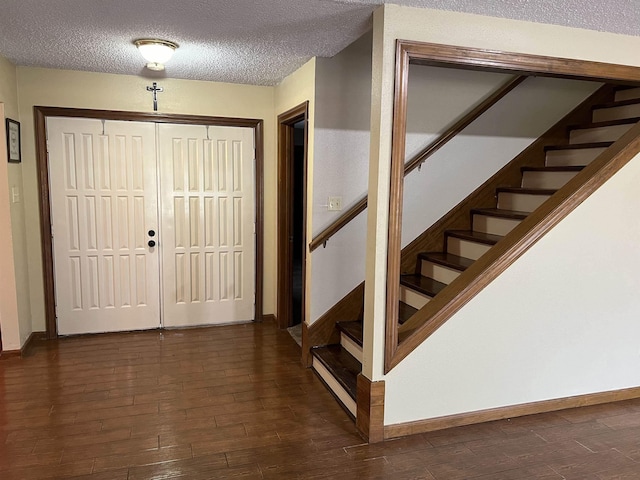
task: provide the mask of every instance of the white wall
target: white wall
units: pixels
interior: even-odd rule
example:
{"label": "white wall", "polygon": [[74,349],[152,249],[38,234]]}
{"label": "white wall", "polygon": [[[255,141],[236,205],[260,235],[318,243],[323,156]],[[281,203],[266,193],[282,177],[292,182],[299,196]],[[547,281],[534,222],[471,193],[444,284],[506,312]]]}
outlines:
{"label": "white wall", "polygon": [[[369,129],[371,89],[371,36],[369,32],[333,58],[318,58],[316,74],[314,153],[312,180],[311,224],[312,234],[309,241],[366,194],[370,136]],[[361,214],[358,218],[331,239],[325,249],[321,247],[311,254],[308,272],[308,285],[310,289],[308,322],[312,323],[364,279],[365,215]],[[327,211],[328,196],[341,196],[343,201],[343,211]]]}
{"label": "white wall", "polygon": [[637,318],[640,311],[640,248],[640,223],[628,221],[635,217],[640,198],[640,154],[543,238],[386,376],[385,425],[516,404],[640,386],[640,323]]}

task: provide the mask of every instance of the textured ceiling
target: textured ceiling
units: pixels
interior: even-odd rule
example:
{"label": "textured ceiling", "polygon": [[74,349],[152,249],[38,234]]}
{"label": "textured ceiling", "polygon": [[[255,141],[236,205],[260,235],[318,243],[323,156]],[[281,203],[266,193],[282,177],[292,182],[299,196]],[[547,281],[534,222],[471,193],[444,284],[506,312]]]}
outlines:
{"label": "textured ceiling", "polygon": [[[127,74],[267,85],[275,85],[313,56],[328,57],[334,55],[360,36],[369,28],[373,11],[383,0],[0,0],[0,54],[18,65]],[[640,0],[398,0],[390,3],[471,13],[640,36]],[[147,71],[139,54],[131,42],[139,37],[157,37],[177,42],[180,46],[164,72],[156,74]]]}

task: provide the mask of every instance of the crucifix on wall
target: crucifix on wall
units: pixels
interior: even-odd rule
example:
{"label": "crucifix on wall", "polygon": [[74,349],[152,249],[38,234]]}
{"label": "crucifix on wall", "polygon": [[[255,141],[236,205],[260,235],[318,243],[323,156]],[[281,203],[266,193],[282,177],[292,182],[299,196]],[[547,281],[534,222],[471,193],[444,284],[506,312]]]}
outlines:
{"label": "crucifix on wall", "polygon": [[162,92],[163,88],[157,86],[157,82],[153,82],[152,86],[147,86],[146,89],[148,91],[153,92],[153,110],[156,111],[158,110],[157,95],[158,92]]}

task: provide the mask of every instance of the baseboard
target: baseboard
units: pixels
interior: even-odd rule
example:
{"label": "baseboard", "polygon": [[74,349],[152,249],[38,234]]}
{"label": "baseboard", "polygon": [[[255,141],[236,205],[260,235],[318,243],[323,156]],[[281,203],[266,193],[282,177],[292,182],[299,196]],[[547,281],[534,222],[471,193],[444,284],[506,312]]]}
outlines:
{"label": "baseboard", "polygon": [[9,350],[0,352],[0,359],[4,360],[12,358],[23,358],[29,355],[35,341],[35,340],[44,339],[46,335],[45,332],[32,332],[29,336],[24,344],[21,349],[17,350]]}
{"label": "baseboard", "polygon": [[640,398],[640,386],[625,389],[561,398],[479,411],[459,414],[411,422],[390,425],[384,426],[384,439],[389,439],[450,428],[536,414],[614,402]]}
{"label": "baseboard", "polygon": [[275,315],[273,314],[264,314],[262,317],[262,321],[267,322],[272,322],[277,323],[277,319]]}

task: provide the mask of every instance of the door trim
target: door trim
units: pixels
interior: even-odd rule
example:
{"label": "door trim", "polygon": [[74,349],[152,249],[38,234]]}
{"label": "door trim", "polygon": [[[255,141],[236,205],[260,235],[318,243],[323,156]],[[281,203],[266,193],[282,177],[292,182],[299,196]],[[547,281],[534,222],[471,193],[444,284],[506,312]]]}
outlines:
{"label": "door trim", "polygon": [[255,253],[255,321],[262,321],[263,312],[264,234],[264,136],[262,119],[252,119],[195,115],[163,114],[56,107],[34,106],[36,145],[36,155],[38,183],[44,291],[46,332],[47,338],[52,339],[58,337],[55,304],[53,257],[51,226],[49,178],[49,166],[47,150],[46,124],[47,117],[59,117],[88,118],[104,120],[129,121],[243,127],[252,128],[254,132],[255,154],[255,222],[256,230]]}
{"label": "door trim", "polygon": [[[302,307],[305,312],[306,269],[307,247],[306,237],[307,221],[307,169],[308,147],[308,118],[309,102],[307,101],[283,113],[278,116],[278,184],[277,213],[278,217],[277,238],[278,257],[277,286],[277,311],[276,315],[279,328],[283,329],[292,326],[293,319],[291,305],[293,290],[291,275],[293,250],[289,238],[293,235],[291,218],[292,212],[293,181],[291,176],[293,156],[293,125],[301,120],[305,121],[304,134],[303,186],[302,190],[303,206],[302,245],[296,246],[303,250],[302,263]],[[303,314],[302,323],[305,320]]]}

